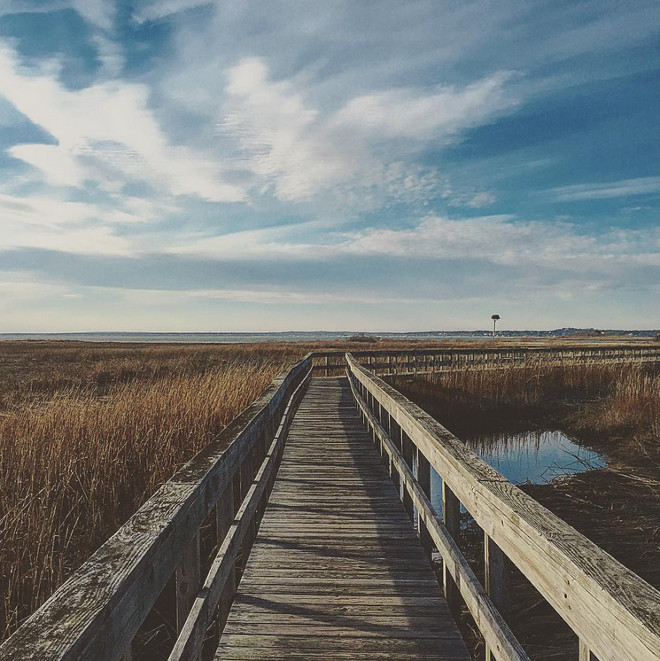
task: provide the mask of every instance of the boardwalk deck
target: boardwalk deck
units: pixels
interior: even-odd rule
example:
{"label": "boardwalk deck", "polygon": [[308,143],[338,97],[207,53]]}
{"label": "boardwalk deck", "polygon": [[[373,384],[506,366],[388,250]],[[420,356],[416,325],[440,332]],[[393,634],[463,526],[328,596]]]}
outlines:
{"label": "boardwalk deck", "polygon": [[217,651],[217,659],[429,659],[462,661],[470,658],[443,598],[438,583],[391,480],[361,422],[346,378],[314,378],[293,422],[275,486]]}

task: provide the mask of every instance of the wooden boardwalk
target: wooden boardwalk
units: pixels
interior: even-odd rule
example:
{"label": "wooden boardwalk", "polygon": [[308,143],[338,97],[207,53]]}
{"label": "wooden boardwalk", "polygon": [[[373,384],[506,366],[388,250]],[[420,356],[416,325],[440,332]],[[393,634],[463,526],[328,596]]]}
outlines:
{"label": "wooden boardwalk", "polygon": [[410,520],[370,438],[360,420],[346,377],[313,378],[292,424],[277,479],[218,648],[217,659],[426,659],[466,661],[469,655]]}
{"label": "wooden boardwalk", "polygon": [[[615,362],[624,358],[651,363],[660,361],[660,346],[550,349],[518,348],[381,351],[360,352],[361,365],[351,353],[341,354],[341,363],[329,362],[334,352],[312,352],[279,374],[262,394],[166,483],[0,646],[2,661],[122,661],[152,658],[151,613],[175,615],[176,636],[167,661],[192,661],[208,657],[211,631],[222,631],[215,659],[423,659],[468,661],[467,649],[449,612],[467,608],[482,639],[488,661],[531,661],[506,622],[511,610],[510,567],[516,567],[575,634],[575,658],[581,661],[660,661],[660,592],[496,472],[439,423],[372,371],[441,366],[447,360],[457,369],[469,369],[474,362],[539,361],[542,354],[565,364],[597,360]],[[483,576],[476,576],[458,544],[461,507],[468,511],[483,534]],[[442,593],[422,547],[442,557]],[[431,470],[442,478],[442,506],[436,510],[431,499]],[[237,592],[237,565],[248,560]],[[404,492],[403,506],[388,471]],[[338,370],[349,377],[329,377]],[[322,369],[326,378],[311,378]]]}

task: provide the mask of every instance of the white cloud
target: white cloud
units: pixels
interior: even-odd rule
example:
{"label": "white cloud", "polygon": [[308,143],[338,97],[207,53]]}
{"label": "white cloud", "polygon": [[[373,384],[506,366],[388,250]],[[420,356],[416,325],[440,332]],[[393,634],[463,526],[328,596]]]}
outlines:
{"label": "white cloud", "polygon": [[511,72],[499,72],[482,80],[462,88],[439,86],[431,91],[406,88],[388,90],[356,97],[349,101],[336,115],[333,121],[341,128],[351,126],[377,140],[405,138],[425,141],[438,138],[449,140],[461,130],[487,122],[505,110],[515,105],[515,101],[506,94],[503,88],[504,84],[511,76]]}
{"label": "white cloud", "polygon": [[475,193],[451,194],[447,196],[450,197],[450,205],[456,207],[466,207],[475,209],[479,209],[494,204],[498,198],[492,191],[483,191]]}
{"label": "white cloud", "polygon": [[431,215],[404,229],[389,229],[373,227],[353,233],[326,232],[313,239],[301,240],[301,232],[296,226],[234,233],[222,236],[193,239],[170,248],[169,253],[191,256],[196,255],[225,261],[270,260],[298,263],[320,260],[331,261],[347,256],[362,257],[401,258],[412,261],[422,259],[438,262],[455,261],[479,261],[483,264],[474,268],[482,271],[485,263],[522,269],[536,275],[561,270],[577,273],[593,272],[609,278],[617,273],[640,267],[660,267],[660,227],[641,230],[614,230],[603,233],[584,233],[571,223],[560,221],[520,221],[509,215],[494,215],[457,220]]}
{"label": "white cloud", "polygon": [[55,138],[58,145],[18,145],[9,150],[11,155],[37,167],[50,184],[77,186],[88,180],[95,181],[108,190],[117,190],[127,181],[144,181],[166,192],[176,195],[194,195],[210,201],[229,202],[242,200],[245,194],[239,187],[223,180],[221,171],[211,158],[196,153],[184,147],[170,145],[148,107],[148,91],[145,86],[117,81],[108,81],[75,91],[66,90],[52,75],[30,75],[20,70],[11,51],[4,47],[0,51],[0,93],[21,112]]}
{"label": "white cloud", "polygon": [[638,230],[618,229],[603,233],[591,234],[581,233],[575,225],[564,222],[518,221],[511,216],[501,215],[454,220],[436,216],[428,216],[410,229],[382,229],[374,228],[350,235],[342,248],[351,253],[363,255],[387,255],[401,257],[446,260],[480,260],[502,265],[566,269],[580,271],[595,269],[606,271],[616,264],[642,264],[660,267],[660,227]]}
{"label": "white cloud", "polygon": [[136,254],[142,245],[140,237],[130,239],[117,234],[116,229],[120,225],[145,223],[166,211],[172,211],[172,207],[140,198],[126,197],[119,202],[105,207],[95,204],[68,201],[52,197],[38,196],[22,197],[4,194],[0,194],[0,249],[17,248],[37,248],[76,253],[120,255]]}
{"label": "white cloud", "polygon": [[403,166],[403,160],[433,141],[444,143],[454,140],[461,130],[489,121],[516,104],[503,89],[509,74],[499,73],[464,88],[438,87],[430,89],[402,88],[356,96],[335,112],[325,112],[311,105],[292,80],[271,81],[268,68],[261,58],[248,58],[229,70],[228,99],[220,125],[221,131],[238,141],[244,155],[244,166],[255,174],[259,186],[272,186],[279,200],[302,201],[338,186],[337,195],[346,195],[347,191],[373,188],[395,197],[418,196],[422,190],[427,196],[433,194],[433,174],[413,165]]}
{"label": "white cloud", "polygon": [[220,289],[186,290],[146,290],[138,289],[124,290],[123,295],[126,301],[136,305],[150,306],[169,305],[167,306],[184,305],[193,301],[227,301],[279,306],[284,305],[321,305],[341,303],[356,303],[367,305],[386,303],[412,303],[421,302],[428,299],[418,299],[408,296],[379,296],[377,300],[369,293],[362,294],[346,291],[342,293],[331,293],[311,288],[289,289],[275,285],[270,288],[252,289]]}
{"label": "white cloud", "polygon": [[630,179],[606,183],[582,184],[556,188],[552,191],[560,201],[575,201],[584,200],[607,199],[637,195],[660,193],[660,177],[647,177],[643,178]]}
{"label": "white cloud", "polygon": [[88,21],[94,25],[105,30],[109,30],[112,26],[115,13],[115,3],[108,0],[71,0],[71,4],[74,9]]}
{"label": "white cloud", "polygon": [[147,0],[147,2],[141,3],[141,7],[137,8],[133,15],[134,20],[141,22],[152,20],[157,20],[188,10],[202,6],[207,6],[213,4],[215,0]]}
{"label": "white cloud", "polygon": [[267,66],[260,59],[246,59],[229,71],[228,110],[221,123],[222,129],[232,135],[244,150],[246,160],[245,165],[260,178],[259,185],[269,184],[274,186],[276,194],[281,200],[301,200],[357,174],[360,169],[374,165],[362,145],[344,141],[341,145],[332,139],[323,123],[319,109],[307,107],[303,98],[290,82],[274,82],[269,79]]}
{"label": "white cloud", "polygon": [[9,279],[8,274],[2,274],[0,281],[0,309],[7,309],[18,303],[23,304],[27,302],[51,299],[58,297],[70,297],[75,296],[67,285],[55,284],[42,281],[37,282],[32,274],[24,273],[13,273]]}

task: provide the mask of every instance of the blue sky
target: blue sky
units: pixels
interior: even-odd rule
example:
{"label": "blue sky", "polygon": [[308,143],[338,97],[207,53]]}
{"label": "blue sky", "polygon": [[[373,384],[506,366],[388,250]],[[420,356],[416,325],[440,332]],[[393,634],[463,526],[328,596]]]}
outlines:
{"label": "blue sky", "polygon": [[659,328],[660,272],[660,11],[656,0],[523,2],[519,0],[418,1],[176,0],[3,0],[0,6],[0,331],[158,330],[166,331],[359,330],[471,329],[488,327],[491,313],[500,313],[502,329],[572,327]]}

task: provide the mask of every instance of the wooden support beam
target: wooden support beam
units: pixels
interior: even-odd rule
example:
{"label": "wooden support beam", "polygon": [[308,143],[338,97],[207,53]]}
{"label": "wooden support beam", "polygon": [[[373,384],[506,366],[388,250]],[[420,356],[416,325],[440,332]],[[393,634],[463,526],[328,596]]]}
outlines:
{"label": "wooden support beam", "polygon": [[[426,496],[431,500],[431,469],[430,464],[421,452],[416,448],[416,455],[417,480],[421,488]],[[434,547],[433,542],[427,527],[422,518],[418,514],[418,531],[421,543],[430,560]]]}
{"label": "wooden support beam", "polygon": [[[442,486],[443,522],[450,536],[457,542],[460,530],[460,502],[444,480]],[[445,597],[451,612],[456,620],[458,616],[460,607],[460,593],[445,561],[443,561],[443,585]]]}
{"label": "wooden support beam", "polygon": [[[408,467],[412,471],[413,469],[413,462],[414,446],[406,434],[402,430],[401,435],[401,453]],[[414,508],[412,499],[409,492],[405,489],[403,491],[403,500],[404,508],[412,521],[414,518]]]}
{"label": "wooden support beam", "polygon": [[[506,622],[510,612],[510,583],[509,578],[510,572],[506,556],[488,534],[484,532],[484,543],[485,589],[502,617]],[[486,643],[485,656],[485,661],[498,661]]]}
{"label": "wooden support beam", "polygon": [[[233,487],[230,485],[220,498],[216,506],[216,518],[217,544],[218,550],[222,545],[228,531],[234,520],[235,512]],[[236,590],[236,571],[235,566],[230,572],[219,602],[217,618],[217,635],[219,639],[225,624]]]}
{"label": "wooden support beam", "polygon": [[[402,431],[400,426],[395,422],[390,437],[396,448],[397,448],[400,453],[402,449]],[[391,473],[391,477],[398,492],[401,498],[401,482],[399,473],[395,466]]]}
{"label": "wooden support beam", "polygon": [[586,643],[582,639],[579,642],[579,654],[578,661],[595,661],[594,657],[591,653]]}
{"label": "wooden support beam", "polygon": [[175,576],[176,580],[176,620],[177,632],[181,631],[200,587],[201,583],[200,548],[199,535],[198,533],[185,551],[182,559],[176,570]]}

